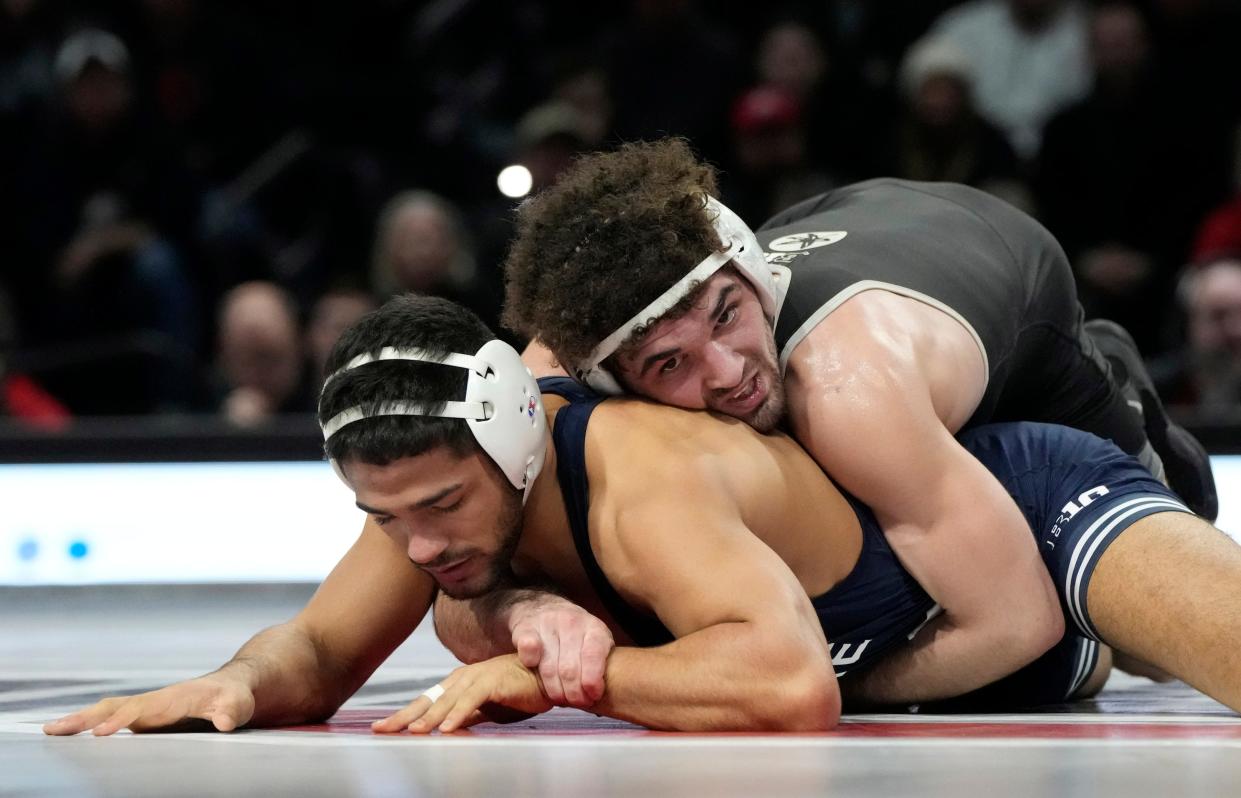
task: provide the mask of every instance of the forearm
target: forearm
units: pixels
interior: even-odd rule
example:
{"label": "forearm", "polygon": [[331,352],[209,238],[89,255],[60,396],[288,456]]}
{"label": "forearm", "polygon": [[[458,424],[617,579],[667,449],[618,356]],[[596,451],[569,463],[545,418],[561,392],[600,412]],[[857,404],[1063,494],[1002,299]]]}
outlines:
{"label": "forearm", "polygon": [[1001,514],[982,526],[970,518],[957,525],[934,524],[927,532],[897,526],[889,536],[894,552],[916,580],[941,608],[943,613],[922,628],[912,641],[894,652],[863,677],[868,685],[864,694],[870,701],[924,701],[962,695],[1019,670],[1049,649],[1063,635],[1063,616],[1056,592],[1027,527],[1007,523],[1010,519]]}
{"label": "forearm", "polygon": [[263,630],[247,641],[229,662],[210,675],[239,680],[250,689],[255,699],[255,710],[249,726],[267,726],[319,720],[328,717],[356,690],[369,674],[350,674],[343,663],[334,663],[322,653],[309,634],[295,623],[289,622]]}
{"label": "forearm", "polygon": [[685,731],[764,730],[795,731],[830,729],[839,719],[839,694],[824,651],[815,652],[816,646],[784,645],[773,636],[755,629],[752,621],[718,624],[657,648],[617,647],[610,656],[606,673],[607,691],[591,711],[653,728]]}
{"label": "forearm", "polygon": [[1037,655],[1021,654],[1022,648],[1006,645],[1004,633],[990,634],[986,626],[960,627],[947,615],[940,615],[925,626],[911,643],[898,649],[864,671],[849,674],[841,680],[841,689],[848,711],[858,711],[870,706],[917,703],[960,696],[1009,675],[1035,659]]}

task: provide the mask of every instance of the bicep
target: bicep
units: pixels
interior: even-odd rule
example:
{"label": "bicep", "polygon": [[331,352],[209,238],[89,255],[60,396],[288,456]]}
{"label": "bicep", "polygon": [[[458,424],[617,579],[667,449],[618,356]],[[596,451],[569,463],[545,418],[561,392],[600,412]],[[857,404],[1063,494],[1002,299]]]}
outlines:
{"label": "bicep", "polygon": [[410,563],[403,551],[368,518],[358,539],[335,567],[293,622],[309,635],[321,652],[342,667],[374,668],[393,651],[419,624],[429,608],[435,593],[433,580]]}
{"label": "bicep", "polygon": [[1023,515],[999,481],[948,432],[934,411],[927,386],[914,371],[899,364],[861,364],[841,390],[803,380],[790,407],[797,436],[811,455],[839,484],[871,508],[900,560],[929,593],[942,602],[963,600],[974,606],[997,577],[1011,576],[1025,586],[1039,575],[1040,564],[1036,545]]}
{"label": "bicep", "polygon": [[733,503],[725,496],[712,496],[696,493],[690,485],[692,495],[674,503],[635,502],[617,515],[613,535],[600,542],[600,564],[622,593],[654,612],[676,638],[719,624],[751,622],[797,635],[802,642],[825,647],[820,626],[805,592],[789,567],[742,523],[738,514],[725,511]]}
{"label": "bicep", "polygon": [[843,487],[870,507],[885,528],[903,526],[926,529],[979,514],[1018,512],[1007,493],[991,473],[956,441],[937,415],[926,378],[906,359],[887,355],[881,346],[871,352],[858,351],[826,377],[821,375],[798,376],[790,391],[790,414],[796,438],[825,471]]}

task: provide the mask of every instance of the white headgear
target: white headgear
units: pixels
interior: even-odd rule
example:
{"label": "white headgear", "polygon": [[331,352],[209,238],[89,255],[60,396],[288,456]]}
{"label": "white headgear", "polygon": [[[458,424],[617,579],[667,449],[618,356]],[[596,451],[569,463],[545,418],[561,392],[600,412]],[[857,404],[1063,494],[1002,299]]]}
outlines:
{"label": "white headgear", "polygon": [[[446,401],[443,408],[432,412],[435,403],[423,403],[396,401],[381,403],[368,413],[360,405],[343,410],[322,425],[325,442],[346,425],[368,418],[398,415],[415,415],[465,419],[479,446],[503,472],[514,487],[524,490],[523,503],[544,463],[547,443],[547,425],[538,384],[513,348],[501,340],[495,339],[486,343],[473,355],[436,353],[421,349],[381,348],[377,354],[362,354],[352,359],[326,379],[325,387],[341,374],[369,363],[396,360],[435,363],[467,369],[469,373],[464,401]],[[349,484],[336,460],[331,459],[332,467],[343,482]]]}
{"label": "white headgear", "polygon": [[767,264],[761,246],[753,232],[738,215],[714,198],[707,196],[705,205],[723,249],[711,253],[680,280],[598,344],[584,360],[574,366],[573,372],[577,379],[602,393],[615,395],[623,392],[618,379],[600,365],[640,328],[661,317],[702,282],[728,263],[733,263],[755,289],[765,313],[773,323],[777,319],[787,291],[789,270],[783,266]]}

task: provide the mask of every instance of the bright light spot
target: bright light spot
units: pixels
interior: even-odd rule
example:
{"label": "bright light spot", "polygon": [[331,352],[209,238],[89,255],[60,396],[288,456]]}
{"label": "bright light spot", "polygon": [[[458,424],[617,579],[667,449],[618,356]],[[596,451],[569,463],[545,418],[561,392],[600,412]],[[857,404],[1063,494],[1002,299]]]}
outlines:
{"label": "bright light spot", "polygon": [[512,165],[503,169],[499,174],[497,181],[498,188],[506,197],[517,198],[523,197],[529,193],[532,187],[532,177],[530,171],[522,165]]}

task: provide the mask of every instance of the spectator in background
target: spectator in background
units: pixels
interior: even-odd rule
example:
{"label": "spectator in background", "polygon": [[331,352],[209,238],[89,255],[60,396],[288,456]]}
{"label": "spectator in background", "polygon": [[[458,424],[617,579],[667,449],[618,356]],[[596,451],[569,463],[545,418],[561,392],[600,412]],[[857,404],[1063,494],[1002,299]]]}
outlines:
{"label": "spectator in background", "polygon": [[378,304],[370,293],[357,289],[337,288],[328,291],[315,302],[310,314],[305,333],[306,347],[315,381],[316,394],[327,374],[325,370],[328,357],[340,334],[367,313],[377,308]]}
{"label": "spectator in background", "polygon": [[17,325],[7,293],[0,289],[0,418],[12,419],[20,424],[49,431],[57,431],[69,426],[71,417],[67,409],[48,393],[31,377],[14,371],[11,367],[11,360],[17,345]]}
{"label": "spectator in background", "polygon": [[1154,73],[1146,23],[1136,7],[1124,2],[1108,2],[1096,7],[1091,20],[1090,52],[1095,78],[1090,96],[1053,118],[1047,127],[1035,181],[1042,218],[1064,246],[1078,273],[1082,301],[1088,315],[1112,318],[1131,330],[1142,351],[1150,354],[1160,348],[1159,334],[1170,309],[1166,297],[1171,293],[1176,269],[1183,263],[1193,228],[1217,193],[1212,187],[1217,169],[1204,154],[1201,128],[1189,122],[1196,116],[1161,88]]}
{"label": "spectator in background", "polygon": [[1002,197],[1029,211],[1032,204],[1027,192],[1019,180],[1017,158],[1003,135],[976,113],[973,100],[974,75],[969,57],[949,40],[926,38],[912,46],[902,66],[901,82],[907,105],[906,111],[895,131],[892,162],[897,176],[912,180],[957,182],[977,187]]}
{"label": "spectator in background", "polygon": [[832,187],[831,178],[810,163],[801,104],[797,97],[779,86],[763,85],[751,89],[739,97],[733,107],[730,121],[733,139],[733,168],[726,172],[721,182],[725,203],[755,228],[778,211]]}
{"label": "spectator in background", "polygon": [[1188,267],[1177,292],[1187,319],[1187,344],[1183,351],[1157,364],[1151,371],[1159,380],[1159,388],[1170,404],[1193,407],[1206,414],[1241,412],[1241,254],[1231,257],[1226,256]]}
{"label": "spectator in background", "polygon": [[[1192,255],[1192,259],[1197,263],[1225,256],[1241,255],[1241,193],[1230,201],[1214,209],[1199,225],[1195,239]],[[1241,189],[1241,151],[1238,151],[1236,168],[1236,182]],[[1238,143],[1241,144],[1241,129],[1238,129]]]}
{"label": "spectator in background", "polygon": [[[585,120],[578,108],[585,104],[588,113],[603,112],[595,103],[604,100],[600,97],[578,96],[575,102],[553,99],[531,108],[522,115],[514,130],[510,162],[527,168],[531,182],[528,194],[535,194],[554,184],[576,155],[588,148],[589,127],[598,125],[600,119]],[[456,221],[457,230],[469,229],[472,256],[477,269],[470,292],[477,299],[465,299],[480,312],[496,318],[501,300],[499,294],[503,279],[498,265],[503,261],[513,230],[513,197],[489,192],[476,198],[467,206],[469,215],[465,222]],[[582,95],[591,95],[590,78],[583,76],[579,89]]]}
{"label": "spectator in background", "polygon": [[565,102],[551,101],[535,107],[523,115],[516,128],[517,161],[529,170],[532,180],[531,193],[537,193],[552,185],[573,160],[587,146],[582,121],[575,107]]}
{"label": "spectator in background", "polygon": [[1004,132],[1020,159],[1032,160],[1038,152],[1043,126],[1053,114],[1085,95],[1090,85],[1087,58],[1087,17],[1076,0],[975,0],[947,12],[934,24],[931,34],[955,43],[971,60],[976,78],[975,93],[979,112]]}
{"label": "spectator in background", "polygon": [[779,21],[766,30],[759,44],[755,63],[759,84],[780,88],[794,98],[800,107],[809,160],[839,182],[863,179],[885,171],[877,161],[876,131],[885,129],[890,121],[889,104],[857,75],[847,73],[830,58],[821,38],[814,28],[799,19]]}
{"label": "spectator in background", "polygon": [[231,422],[244,426],[256,425],[276,414],[313,410],[312,392],[305,379],[305,358],[296,307],[292,298],[286,291],[273,283],[253,281],[239,285],[224,295],[219,312],[217,366],[223,385],[220,412]]}
{"label": "spectator in background", "polygon": [[829,72],[827,57],[819,37],[811,27],[801,22],[790,20],[775,24],[765,32],[760,42],[756,59],[757,71],[762,81],[786,90],[808,105],[822,86]]}
{"label": "spectator in background", "polygon": [[49,387],[77,413],[138,413],[186,406],[194,399],[186,393],[198,342],[197,303],[176,242],[183,240],[197,210],[192,182],[173,150],[167,148],[142,114],[127,48],[114,34],[89,28],[67,37],[54,61],[61,102],[27,144],[11,175],[26,223],[19,229],[15,257],[21,301],[35,346],[95,347],[96,359],[79,355],[80,367],[48,377]]}
{"label": "spectator in background", "polygon": [[612,128],[613,108],[605,71],[599,66],[590,64],[566,69],[556,81],[552,91],[552,100],[569,105],[577,114],[577,133],[581,136],[584,148],[590,150],[597,149],[605,143]]}
{"label": "spectator in background", "polygon": [[426,191],[409,191],[397,195],[388,202],[379,216],[372,252],[371,285],[376,296],[384,300],[399,293],[412,292],[445,297],[468,307],[485,320],[498,318],[501,286],[480,280],[477,263],[460,213],[455,206],[436,194]]}

